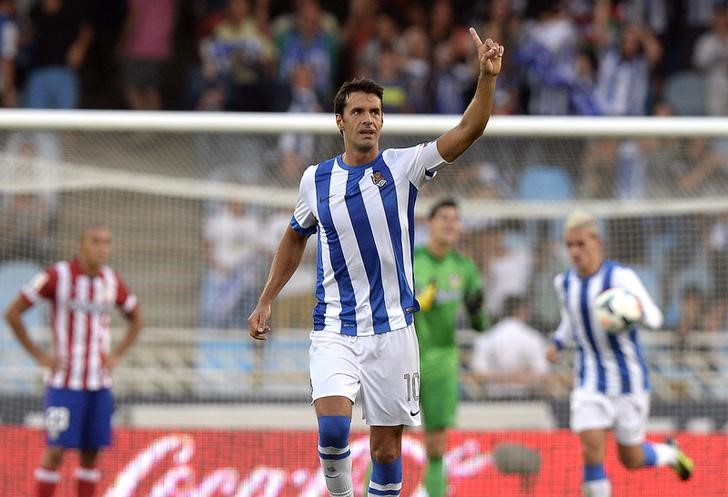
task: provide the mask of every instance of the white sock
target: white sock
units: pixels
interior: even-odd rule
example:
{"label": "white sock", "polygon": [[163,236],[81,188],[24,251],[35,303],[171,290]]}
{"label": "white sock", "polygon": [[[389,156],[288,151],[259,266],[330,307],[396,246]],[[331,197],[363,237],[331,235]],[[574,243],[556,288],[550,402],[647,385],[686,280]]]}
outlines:
{"label": "white sock", "polygon": [[352,461],[349,446],[344,448],[326,447],[318,447],[320,455],[335,456],[347,455],[340,459],[327,459],[320,456],[321,465],[324,475],[326,486],[331,497],[354,497],[352,477]]}
{"label": "white sock", "polygon": [[585,482],[583,484],[583,491],[584,497],[611,497],[611,485],[609,479],[601,479]]}
{"label": "white sock", "polygon": [[659,466],[674,465],[677,461],[677,448],[671,445],[662,443],[652,443],[652,446],[655,452],[656,458],[655,466]]}

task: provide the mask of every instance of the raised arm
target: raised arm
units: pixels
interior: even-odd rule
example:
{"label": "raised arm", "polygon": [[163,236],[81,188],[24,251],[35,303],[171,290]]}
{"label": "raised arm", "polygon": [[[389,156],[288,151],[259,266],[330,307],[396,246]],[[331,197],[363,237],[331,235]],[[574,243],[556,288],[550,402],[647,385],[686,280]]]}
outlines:
{"label": "raised arm", "polygon": [[272,302],[290,279],[300,264],[308,237],[288,226],[280,242],[274,257],[268,279],[255,309],[248,319],[249,331],[250,336],[257,340],[266,340],[266,334],[270,331],[269,320],[271,313],[271,306]]}
{"label": "raised arm", "polygon": [[458,158],[474,141],[482,135],[491,113],[493,96],[495,91],[496,77],[500,71],[504,48],[496,42],[488,38],[483,43],[475,30],[471,26],[470,33],[477,50],[480,69],[477,85],[474,97],[464,112],[458,125],[438,138],[437,145],[440,154],[447,162],[451,162]]}

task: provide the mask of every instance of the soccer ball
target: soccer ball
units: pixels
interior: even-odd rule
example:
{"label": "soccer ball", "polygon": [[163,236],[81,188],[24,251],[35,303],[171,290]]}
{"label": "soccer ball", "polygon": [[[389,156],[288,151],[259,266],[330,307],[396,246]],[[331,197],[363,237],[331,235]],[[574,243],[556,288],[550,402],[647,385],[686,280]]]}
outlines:
{"label": "soccer ball", "polygon": [[596,319],[604,330],[611,333],[618,333],[631,328],[634,324],[639,322],[642,318],[642,307],[639,301],[633,294],[622,288],[615,287],[606,290],[597,296],[595,301]]}

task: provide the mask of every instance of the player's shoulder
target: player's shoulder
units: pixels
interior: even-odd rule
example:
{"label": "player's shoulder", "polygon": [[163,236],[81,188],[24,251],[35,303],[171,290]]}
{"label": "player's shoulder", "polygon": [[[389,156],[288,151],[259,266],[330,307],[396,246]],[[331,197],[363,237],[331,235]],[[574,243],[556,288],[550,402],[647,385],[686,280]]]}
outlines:
{"label": "player's shoulder", "polygon": [[400,148],[387,148],[382,151],[382,158],[389,166],[400,162],[411,160],[418,156],[425,147],[430,143],[425,142],[423,143],[419,143],[411,146]]}
{"label": "player's shoulder", "polygon": [[625,264],[612,260],[608,260],[604,263],[607,270],[611,270],[612,274],[612,279],[633,279],[638,277],[635,269]]}
{"label": "player's shoulder", "polygon": [[424,244],[420,244],[415,246],[414,251],[414,256],[417,257],[421,257],[426,256],[428,255],[428,251],[425,245]]}
{"label": "player's shoulder", "polygon": [[568,276],[571,269],[567,269],[562,271],[561,271],[556,274],[553,279],[553,283],[555,287],[560,288],[562,287],[565,280]]}
{"label": "player's shoulder", "polygon": [[469,269],[471,268],[475,268],[476,265],[473,259],[466,255],[460,252],[454,250],[450,252],[450,257],[460,265]]}

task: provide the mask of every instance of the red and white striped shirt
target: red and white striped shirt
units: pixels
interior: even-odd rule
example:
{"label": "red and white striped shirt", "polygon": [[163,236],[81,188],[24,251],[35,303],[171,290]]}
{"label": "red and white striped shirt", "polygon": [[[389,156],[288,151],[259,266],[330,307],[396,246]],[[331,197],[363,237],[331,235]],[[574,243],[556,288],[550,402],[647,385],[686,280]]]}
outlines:
{"label": "red and white striped shirt", "polygon": [[91,276],[84,274],[77,260],[59,262],[39,274],[23,288],[22,295],[31,306],[41,298],[48,299],[52,305],[51,321],[53,331],[54,349],[60,360],[61,368],[46,373],[46,384],[52,387],[79,390],[96,390],[111,387],[111,374],[102,365],[111,348],[110,322],[112,309],[117,306],[127,315],[139,305],[136,296],[131,294],[120,277],[109,266],[103,266],[97,276]]}

